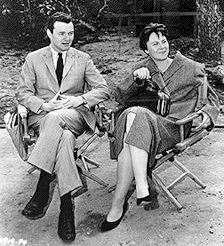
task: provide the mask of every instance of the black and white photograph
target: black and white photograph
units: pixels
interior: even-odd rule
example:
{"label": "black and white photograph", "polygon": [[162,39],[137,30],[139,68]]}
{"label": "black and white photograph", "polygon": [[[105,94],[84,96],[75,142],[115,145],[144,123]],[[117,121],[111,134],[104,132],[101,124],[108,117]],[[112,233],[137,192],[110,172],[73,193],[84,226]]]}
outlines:
{"label": "black and white photograph", "polygon": [[0,246],[61,246],[66,245],[89,246],[224,246],[224,0],[9,0],[0,0]]}

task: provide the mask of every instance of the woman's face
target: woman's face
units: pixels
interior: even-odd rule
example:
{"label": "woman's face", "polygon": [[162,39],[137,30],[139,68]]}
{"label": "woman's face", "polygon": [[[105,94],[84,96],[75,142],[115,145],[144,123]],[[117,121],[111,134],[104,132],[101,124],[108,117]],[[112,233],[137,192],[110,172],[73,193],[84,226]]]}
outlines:
{"label": "woman's face", "polygon": [[162,61],[167,59],[169,52],[169,44],[166,37],[161,34],[163,33],[159,32],[158,35],[154,32],[150,34],[147,44],[147,50],[145,51],[148,55],[152,56],[150,57],[156,61]]}

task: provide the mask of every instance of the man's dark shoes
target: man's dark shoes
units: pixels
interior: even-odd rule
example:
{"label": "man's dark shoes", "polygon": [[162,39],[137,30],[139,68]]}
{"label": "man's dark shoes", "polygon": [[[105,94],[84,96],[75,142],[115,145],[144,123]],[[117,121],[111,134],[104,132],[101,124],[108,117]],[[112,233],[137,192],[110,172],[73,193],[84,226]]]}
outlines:
{"label": "man's dark shoes", "polygon": [[25,207],[22,212],[22,216],[23,215],[27,218],[33,220],[39,219],[43,217],[45,215],[48,208],[52,199],[55,185],[56,180],[54,180],[54,182],[48,186],[42,187],[40,187],[40,182],[38,183],[36,191],[31,199]]}
{"label": "man's dark shoes", "polygon": [[62,208],[59,216],[58,231],[58,233],[59,237],[65,242],[71,242],[75,240],[76,234],[74,220],[74,210],[72,209],[66,209],[64,208],[63,210]]}
{"label": "man's dark shoes", "polygon": [[123,212],[121,217],[117,220],[113,222],[109,222],[105,219],[103,223],[101,224],[100,231],[102,232],[106,232],[115,228],[119,225],[128,209],[128,205],[129,206],[127,201],[126,200],[123,206]]}
{"label": "man's dark shoes", "polygon": [[42,218],[46,213],[48,206],[48,202],[42,202],[40,197],[36,191],[34,195],[25,207],[22,212],[22,216],[23,215],[27,218],[33,220]]}
{"label": "man's dark shoes", "polygon": [[65,242],[70,242],[75,240],[76,234],[74,220],[74,207],[71,196],[71,192],[67,193],[61,197],[61,202],[59,219],[58,228],[58,234],[61,239]]}

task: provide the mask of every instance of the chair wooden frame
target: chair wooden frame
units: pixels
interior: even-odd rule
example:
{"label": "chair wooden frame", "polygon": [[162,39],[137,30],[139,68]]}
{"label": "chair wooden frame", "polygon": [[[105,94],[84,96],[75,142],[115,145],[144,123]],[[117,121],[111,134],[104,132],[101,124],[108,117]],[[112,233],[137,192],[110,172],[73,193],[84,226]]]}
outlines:
{"label": "chair wooden frame", "polygon": [[[89,164],[99,169],[100,165],[100,164],[84,155],[84,153],[91,144],[98,138],[102,137],[105,133],[105,129],[103,125],[102,117],[102,113],[104,109],[104,104],[100,104],[96,106],[97,118],[97,130],[93,133],[90,136],[80,147],[74,149],[74,155],[76,159],[80,159],[81,161],[82,162],[77,162],[77,165],[80,173],[92,180],[105,187],[107,187],[109,183],[107,183],[91,172],[88,164]],[[23,126],[24,131],[23,132],[23,140],[25,145],[29,146],[36,142],[37,138],[37,136],[31,136],[29,133],[28,126],[27,122],[28,112],[27,108],[22,105],[18,105],[17,108],[21,121],[21,123]],[[28,170],[28,174],[30,174],[39,168],[33,166]]]}
{"label": "chair wooden frame", "polygon": [[[185,150],[199,141],[209,134],[210,130],[211,130],[207,124],[203,122],[203,118],[207,115],[203,112],[199,111],[194,113],[193,113],[182,119],[176,122],[180,128],[180,142],[175,145],[172,149],[168,150],[163,153],[156,156],[156,163],[152,171],[153,172],[147,175],[152,178],[158,186],[172,203],[173,203],[178,210],[182,209],[183,207],[177,199],[172,192],[173,188],[180,183],[187,177],[191,178],[194,182],[204,189],[206,186],[199,178],[184,166],[181,162],[177,160],[176,156],[180,154],[185,151]],[[159,176],[156,172],[157,169],[166,162],[170,162],[172,166],[176,167],[181,171],[181,175],[179,176],[169,184],[165,184],[163,180]],[[114,108],[107,111],[108,116],[110,119],[110,126],[108,129],[108,135],[109,139],[113,137],[113,133],[115,125],[115,115],[123,106],[119,105]],[[202,101],[202,105],[206,101],[207,97],[207,73],[204,76],[204,81],[203,85],[199,91],[198,99]],[[193,126],[190,134],[186,139],[184,136],[184,128],[187,123],[197,121],[197,126]],[[109,187],[108,191],[111,192],[117,187],[114,185]]]}
{"label": "chair wooden frame", "polygon": [[[155,167],[152,171],[152,175],[154,180],[171,202],[175,205],[178,210],[182,209],[183,207],[174,195],[171,190],[177,185],[182,182],[185,178],[189,177],[190,178],[203,189],[207,186],[194,174],[179,161],[176,157],[179,153],[180,154],[185,151],[185,150],[199,141],[209,134],[208,128],[200,124],[200,128],[195,129],[189,137],[185,139],[182,137],[181,141],[177,144],[172,149],[167,151],[158,157],[156,159],[156,163]],[[175,167],[179,169],[183,173],[179,176],[168,185],[163,182],[163,181],[155,171],[165,162],[169,162]],[[186,123],[190,122],[199,117],[203,118],[204,113],[203,112],[199,113],[195,113],[177,122],[180,126],[181,131]]]}

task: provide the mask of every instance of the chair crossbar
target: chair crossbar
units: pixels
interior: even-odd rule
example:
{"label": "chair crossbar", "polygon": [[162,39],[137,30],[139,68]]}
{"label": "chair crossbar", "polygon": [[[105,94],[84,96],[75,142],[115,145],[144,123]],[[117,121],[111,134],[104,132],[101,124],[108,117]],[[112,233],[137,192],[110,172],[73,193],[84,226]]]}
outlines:
{"label": "chair crossbar", "polygon": [[[90,159],[84,155],[82,154],[95,139],[98,138],[98,134],[96,133],[95,133],[79,148],[74,150],[75,157],[80,159],[82,161],[82,165],[81,165],[77,163],[77,166],[81,167],[83,175],[84,175],[89,178],[103,186],[106,187],[109,185],[88,170],[90,169],[89,168],[87,162],[92,165],[98,168],[99,166],[100,168],[100,164]],[[28,174],[30,174],[34,172],[34,171],[39,168],[33,166],[28,170]],[[82,168],[83,166],[84,168],[84,169]]]}
{"label": "chair crossbar", "polygon": [[[191,172],[179,161],[175,158],[171,161],[169,162],[172,164],[180,170],[183,173],[179,176],[173,181],[168,185],[165,185],[164,183],[158,175],[154,172],[152,172],[153,177],[158,186],[161,188],[164,193],[168,198],[177,208],[178,209],[182,209],[182,206],[174,196],[171,191],[176,185],[180,183],[187,177],[191,178],[192,180],[202,188],[206,188],[206,185],[203,184],[200,179],[199,179]],[[158,167],[157,165],[155,169],[159,168]],[[161,162],[160,165],[162,164]]]}
{"label": "chair crossbar", "polygon": [[32,167],[28,169],[27,173],[30,174],[34,172],[34,171],[38,169],[36,166],[32,166]]}
{"label": "chair crossbar", "polygon": [[[91,174],[90,170],[88,166],[88,163],[96,167],[100,167],[99,163],[96,162],[83,155],[90,144],[96,140],[96,138],[101,137],[105,134],[106,129],[103,123],[103,117],[102,113],[105,108],[103,104],[101,103],[96,106],[97,111],[96,109],[95,113],[100,117],[97,117],[96,127],[96,131],[94,131],[91,135],[79,148],[75,148],[74,151],[74,155],[75,159],[79,158],[81,161],[77,161],[76,163],[80,173],[96,182],[105,187],[109,185],[108,184],[102,180],[92,173]],[[38,136],[38,132],[31,131],[28,128],[28,109],[22,105],[18,105],[17,108],[18,112],[20,116],[19,119],[19,123],[23,128],[23,133],[21,133],[22,136],[24,141],[24,145],[29,146],[33,144],[37,141]],[[27,171],[29,175],[30,174],[34,172],[35,170],[39,170],[39,168],[35,166],[33,166]]]}
{"label": "chair crossbar", "polygon": [[206,185],[198,178],[184,166],[181,162],[176,159],[175,160],[173,163],[174,165],[184,172],[186,172],[188,177],[189,177],[196,183],[204,189],[205,187],[206,189]]}
{"label": "chair crossbar", "polygon": [[[86,163],[87,160],[84,159],[88,159],[88,162],[97,167],[99,167],[99,164],[96,162],[95,162],[84,156],[83,155],[81,159],[83,163],[85,169],[82,169],[82,171],[83,175],[84,175],[89,178],[103,186],[106,187],[109,185],[95,175],[93,173],[89,172],[89,169]],[[29,175],[30,174],[32,173],[36,170],[38,170],[38,168],[34,166],[32,166],[32,167],[27,171]],[[77,166],[80,166],[80,164],[77,164]]]}
{"label": "chair crossbar", "polygon": [[171,202],[176,206],[178,210],[181,210],[183,207],[182,206],[174,196],[167,188],[166,186],[160,178],[156,173],[152,172],[152,175],[154,180],[158,187],[162,188],[161,189]]}
{"label": "chair crossbar", "polygon": [[86,162],[87,162],[94,166],[98,168],[100,167],[100,164],[97,162],[92,160],[86,156],[85,155],[81,155],[79,158],[84,162],[86,163],[85,167],[86,166],[87,166],[86,170],[89,170],[89,168],[87,164]]}
{"label": "chair crossbar", "polygon": [[187,176],[188,175],[186,172],[184,173],[174,180],[171,184],[167,186],[167,189],[170,190],[174,188],[174,186],[175,186],[179,183],[183,181]]}
{"label": "chair crossbar", "polygon": [[88,163],[98,168],[100,167],[100,164],[97,162],[92,160],[86,156],[82,154],[96,138],[101,137],[103,136],[99,133],[95,133],[91,135],[88,140],[86,140],[84,144],[75,150],[75,156],[81,160],[84,167],[84,169],[82,169],[84,175],[89,178],[102,185],[105,187],[106,187],[109,185],[106,183],[95,175],[89,172],[89,167],[87,163]]}
{"label": "chair crossbar", "polygon": [[106,183],[102,180],[92,173],[84,169],[82,169],[82,174],[98,183],[105,187],[106,187],[109,185]]}
{"label": "chair crossbar", "polygon": [[95,133],[91,135],[87,141],[86,139],[86,142],[81,146],[77,149],[77,153],[76,154],[78,158],[88,147],[92,142],[94,142],[95,139],[99,137],[97,133]]}
{"label": "chair crossbar", "polygon": [[160,166],[165,162],[170,160],[174,157],[176,153],[172,150],[173,151],[171,151],[168,153],[167,153],[164,155],[158,158],[156,161],[155,169],[156,169]]}
{"label": "chair crossbar", "polygon": [[184,150],[188,147],[194,144],[203,138],[210,133],[207,130],[203,129],[202,131],[195,134],[181,142],[177,144],[176,144],[175,148],[179,151],[183,151]]}

